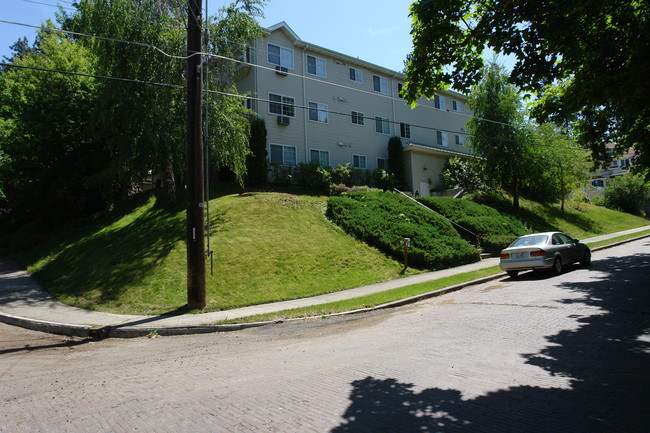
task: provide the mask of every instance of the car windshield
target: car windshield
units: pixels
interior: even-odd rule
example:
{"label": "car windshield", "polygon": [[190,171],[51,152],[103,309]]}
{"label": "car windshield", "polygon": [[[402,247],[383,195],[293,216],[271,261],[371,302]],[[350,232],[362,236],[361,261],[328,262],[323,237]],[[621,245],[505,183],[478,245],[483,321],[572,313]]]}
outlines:
{"label": "car windshield", "polygon": [[543,245],[547,243],[548,239],[548,235],[537,235],[533,236],[522,237],[516,240],[511,244],[509,248],[514,247],[521,247],[530,246]]}

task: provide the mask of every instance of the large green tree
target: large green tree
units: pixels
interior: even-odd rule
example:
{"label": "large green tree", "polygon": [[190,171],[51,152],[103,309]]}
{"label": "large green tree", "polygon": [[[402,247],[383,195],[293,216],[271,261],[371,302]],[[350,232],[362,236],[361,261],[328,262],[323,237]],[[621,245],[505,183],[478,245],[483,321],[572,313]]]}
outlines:
{"label": "large green tree", "polygon": [[650,168],[650,81],[646,79],[650,66],[650,2],[643,0],[595,0],[587,3],[562,0],[418,0],[411,5],[413,48],[406,70],[405,98],[412,103],[422,96],[432,97],[436,91],[451,86],[460,91],[466,91],[480,80],[485,48],[514,56],[515,64],[510,76],[510,82],[540,98],[532,112],[539,121],[549,120],[574,126],[579,141],[592,149],[595,159],[607,161],[606,143],[615,142],[619,151],[631,147],[636,149],[639,165],[643,168]]}
{"label": "large green tree", "polygon": [[518,210],[522,182],[527,176],[531,162],[529,147],[530,142],[529,131],[525,124],[518,89],[513,85],[508,83],[504,68],[494,61],[484,67],[481,81],[473,87],[467,101],[468,106],[473,109],[475,116],[468,121],[466,127],[470,135],[468,144],[481,159],[484,174],[488,185],[502,188],[513,196],[513,209]]}
{"label": "large green tree", "polygon": [[95,60],[90,52],[59,33],[41,30],[35,48],[13,59],[13,66],[0,74],[0,131],[4,160],[0,168],[0,184],[6,195],[7,205],[22,219],[29,218],[52,222],[71,214],[94,212],[105,208],[101,189],[91,180],[94,173],[100,170],[108,156],[102,147],[93,139],[91,113],[96,103],[96,81],[88,77],[46,72],[45,70],[61,70],[84,74],[93,73]]}
{"label": "large green tree", "polygon": [[[83,0],[75,4],[77,10],[69,15],[61,11],[57,18],[65,33],[50,27],[40,33],[32,48],[22,39],[14,47],[15,55],[8,59],[0,75],[0,196],[6,195],[6,204],[1,207],[23,215],[36,214],[46,205],[50,213],[60,212],[61,216],[102,210],[121,200],[133,191],[149,170],[163,174],[168,198],[172,202],[176,200],[175,185],[184,176],[185,128],[185,68],[187,11],[184,3],[173,0]],[[205,104],[209,128],[206,144],[211,150],[211,162],[214,166],[230,168],[241,180],[245,174],[249,127],[248,114],[233,84],[234,61],[222,58],[222,68],[213,68],[207,76],[211,93]],[[261,31],[253,16],[260,14],[264,0],[237,0],[208,21],[207,26],[215,36],[208,50],[224,57],[238,57]]]}
{"label": "large green tree", "polygon": [[533,133],[533,142],[530,148],[532,163],[526,179],[526,187],[528,191],[542,201],[551,201],[560,200],[563,212],[565,198],[573,191],[586,183],[591,163],[587,150],[583,148],[568,134],[552,124],[547,123],[539,126],[534,126]]}

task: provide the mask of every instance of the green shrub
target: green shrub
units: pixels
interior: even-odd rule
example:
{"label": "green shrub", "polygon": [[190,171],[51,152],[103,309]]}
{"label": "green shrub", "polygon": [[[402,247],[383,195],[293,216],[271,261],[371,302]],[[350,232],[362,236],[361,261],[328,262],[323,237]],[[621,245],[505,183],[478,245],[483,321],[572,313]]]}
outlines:
{"label": "green shrub", "polygon": [[283,186],[288,186],[292,184],[293,180],[293,170],[291,166],[286,166],[277,162],[273,162],[275,163],[271,163],[271,167],[272,179],[274,183]]}
{"label": "green shrub", "polygon": [[382,169],[375,169],[372,174],[373,185],[380,189],[387,190],[392,190],[397,187],[397,181],[395,176],[391,173],[386,172],[386,170]]}
{"label": "green shrub", "polygon": [[[462,199],[456,199],[449,197],[427,197],[419,199],[420,202],[473,233],[478,235],[481,247],[486,251],[496,253],[506,247],[516,238],[527,233],[526,229],[520,221],[511,216],[501,214],[494,208]],[[471,242],[475,242],[475,236],[460,228],[454,226],[460,235]]]}
{"label": "green shrub", "polygon": [[604,190],[604,200],[605,206],[611,209],[618,210],[625,212],[639,214],[641,210],[641,203],[650,195],[648,186],[641,175],[636,175],[628,174],[623,176],[615,177]]}
{"label": "green shrub", "polygon": [[343,165],[339,165],[331,170],[331,184],[341,184],[349,186],[353,186],[350,182],[350,173],[351,169],[349,163]]}
{"label": "green shrub", "polygon": [[400,260],[403,256],[403,243],[406,236],[412,240],[409,250],[409,262],[410,266],[432,269],[438,269],[478,261],[478,251],[459,236],[450,223],[443,218],[422,208],[408,199],[393,193],[370,191],[350,192],[341,196],[328,198],[327,216],[350,234]]}
{"label": "green shrub", "polygon": [[251,120],[249,143],[251,153],[247,157],[246,163],[247,167],[246,186],[260,187],[266,185],[268,174],[267,149],[267,132],[264,119],[256,117]]}
{"label": "green shrub", "polygon": [[317,189],[325,189],[329,187],[331,180],[331,175],[327,168],[323,167],[316,163],[310,162],[312,163],[299,163],[294,172],[295,182],[299,185]]}

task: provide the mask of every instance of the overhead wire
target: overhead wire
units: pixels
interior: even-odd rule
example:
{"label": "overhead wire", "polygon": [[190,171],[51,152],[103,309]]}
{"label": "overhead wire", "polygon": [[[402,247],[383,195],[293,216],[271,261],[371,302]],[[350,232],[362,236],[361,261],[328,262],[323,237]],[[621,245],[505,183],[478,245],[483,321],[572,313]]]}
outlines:
{"label": "overhead wire", "polygon": [[[276,72],[275,68],[225,56],[219,54],[202,51],[186,56],[178,56],[169,54],[152,44],[125,40],[60,29],[52,27],[38,26],[0,19],[0,23],[4,23],[57,32],[78,36],[94,38],[114,42],[136,45],[153,49],[170,58],[185,60],[197,55],[220,59],[237,63],[245,66],[249,66],[268,71]],[[387,99],[401,103],[405,103],[403,99],[377,92],[373,92],[338,83],[334,83],[316,78],[287,71],[285,74],[318,83]],[[99,75],[78,73],[42,68],[20,66],[24,69],[30,69],[105,79],[175,88],[186,88],[181,86],[149,81]],[[389,119],[387,123],[395,125],[404,123],[408,124],[410,128],[414,128],[451,133],[471,137],[476,135],[463,131],[407,123]],[[475,116],[452,110],[444,110],[424,104],[419,104],[420,107],[462,116],[505,126],[518,127],[515,125]],[[206,89],[206,94],[216,94],[268,103],[277,103],[264,98],[216,91]],[[353,114],[332,110],[315,109],[308,106],[293,104],[295,108],[306,110],[315,110],[349,117]],[[483,138],[512,142],[517,140],[498,137],[484,137]],[[0,65],[10,67],[16,65],[3,63]],[[361,116],[365,119],[373,120],[373,117]],[[255,49],[256,56],[261,50]]]}
{"label": "overhead wire", "polygon": [[[202,51],[194,53],[188,56],[179,56],[169,54],[154,45],[146,43],[132,41],[128,41],[120,39],[94,35],[66,30],[50,27],[38,26],[27,24],[14,22],[0,19],[0,23],[18,25],[32,28],[52,31],[56,31],[77,36],[81,36],[122,43],[148,47],[156,50],[168,57],[181,60],[185,60],[196,55],[200,55],[235,62],[244,65],[275,72],[275,68],[225,56],[219,54]],[[399,98],[379,92],[370,91],[343,84],[335,83],[319,79],[318,78],[287,71],[285,74],[318,83],[336,87],[343,89],[387,99],[396,102],[405,103],[403,99]],[[444,110],[424,104],[419,104],[418,106],[426,109],[437,110],[468,118],[474,118],[478,120],[506,126],[517,126],[508,123],[479,117],[453,110]],[[255,49],[255,55],[259,56],[261,50],[264,55],[266,52],[259,49]]]}

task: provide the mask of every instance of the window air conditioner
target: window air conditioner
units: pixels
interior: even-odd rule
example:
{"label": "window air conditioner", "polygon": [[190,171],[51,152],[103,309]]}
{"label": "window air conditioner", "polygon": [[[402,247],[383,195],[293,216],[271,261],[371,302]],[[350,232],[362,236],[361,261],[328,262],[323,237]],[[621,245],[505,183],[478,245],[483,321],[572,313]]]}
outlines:
{"label": "window air conditioner", "polygon": [[277,119],[277,124],[280,125],[289,125],[290,123],[290,118],[285,116],[278,116]]}
{"label": "window air conditioner", "polygon": [[286,76],[288,72],[288,70],[286,67],[276,66],[276,72],[278,75],[282,75]]}

